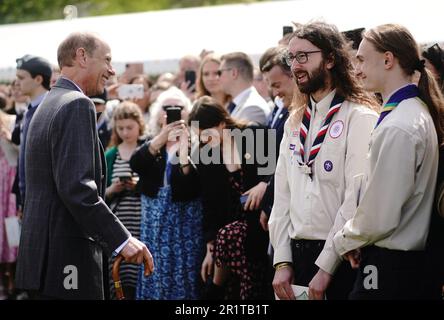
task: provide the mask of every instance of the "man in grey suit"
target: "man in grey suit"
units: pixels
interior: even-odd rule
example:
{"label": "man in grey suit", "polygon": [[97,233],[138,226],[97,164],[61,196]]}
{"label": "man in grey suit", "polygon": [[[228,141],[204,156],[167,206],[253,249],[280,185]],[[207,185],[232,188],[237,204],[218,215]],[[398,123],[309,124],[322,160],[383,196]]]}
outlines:
{"label": "man in grey suit", "polygon": [[218,73],[222,90],[233,98],[232,102],[228,105],[228,110],[233,118],[262,125],[266,125],[268,116],[271,111],[271,109],[266,101],[257,91],[253,85],[253,64],[249,56],[241,52],[235,52],[226,54],[221,57],[221,64]]}
{"label": "man in grey suit", "polygon": [[93,102],[87,97],[102,93],[107,79],[115,73],[111,65],[111,55],[109,46],[95,35],[84,33],[74,33],[67,37],[58,48],[58,61],[61,71],[61,76],[38,108],[30,124],[25,159],[25,167],[27,192],[17,266],[16,279],[17,287],[29,290],[38,298],[73,299],[103,299],[102,248],[108,255],[120,253],[128,262],[140,264],[145,262],[145,276],[153,272],[154,266],[151,254],[145,245],[133,237],[107,206],[103,199],[106,183],[106,166],[102,147],[99,141],[96,126],[96,112]]}

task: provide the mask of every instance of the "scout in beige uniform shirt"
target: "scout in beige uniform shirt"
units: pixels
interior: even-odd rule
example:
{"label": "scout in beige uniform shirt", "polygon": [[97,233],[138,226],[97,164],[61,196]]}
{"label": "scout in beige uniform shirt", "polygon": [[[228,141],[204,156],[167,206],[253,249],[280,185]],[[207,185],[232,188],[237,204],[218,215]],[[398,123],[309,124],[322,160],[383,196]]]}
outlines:
{"label": "scout in beige uniform shirt", "polygon": [[[299,164],[300,158],[300,140],[299,136],[300,122],[293,128],[291,118],[287,121],[283,138],[281,143],[280,154],[275,175],[275,200],[269,223],[270,239],[274,249],[274,264],[285,261],[292,262],[292,253],[290,243],[290,239],[327,240],[324,247],[315,264],[328,273],[333,274],[341,261],[341,257],[335,252],[332,246],[332,237],[354,213],[356,208],[356,201],[354,197],[355,176],[363,172],[371,132],[375,125],[378,115],[367,107],[356,104],[346,100],[342,104],[340,110],[332,119],[324,141],[312,167],[313,174],[311,178]],[[309,130],[306,141],[305,150],[309,149],[320,129],[335,94],[335,89],[316,104],[312,99],[313,113]]]}
{"label": "scout in beige uniform shirt", "polygon": [[338,254],[342,255],[355,249],[373,244],[378,247],[406,251],[424,249],[428,232],[434,195],[438,165],[438,146],[437,137],[433,121],[425,104],[417,98],[410,98],[401,102],[381,123],[374,131],[371,140],[369,168],[366,177],[366,186],[360,193],[362,199],[354,215],[334,237],[334,246]]}

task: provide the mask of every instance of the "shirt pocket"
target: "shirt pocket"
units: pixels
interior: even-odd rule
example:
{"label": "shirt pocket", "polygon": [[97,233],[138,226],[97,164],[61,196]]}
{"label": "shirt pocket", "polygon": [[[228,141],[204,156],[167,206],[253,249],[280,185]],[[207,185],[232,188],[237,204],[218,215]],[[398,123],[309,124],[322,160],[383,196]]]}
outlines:
{"label": "shirt pocket", "polygon": [[341,157],[341,149],[326,145],[321,148],[320,152],[314,161],[316,170],[314,174],[318,176],[319,181],[322,183],[327,183],[335,186],[336,187],[340,186],[340,182],[344,179],[344,176],[340,174],[343,172],[343,159]]}

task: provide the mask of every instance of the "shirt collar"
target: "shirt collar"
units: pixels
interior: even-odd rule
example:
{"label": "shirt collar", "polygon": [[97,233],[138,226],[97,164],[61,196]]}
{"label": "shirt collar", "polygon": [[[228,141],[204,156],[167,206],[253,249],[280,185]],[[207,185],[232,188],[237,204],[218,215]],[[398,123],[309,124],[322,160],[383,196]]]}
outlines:
{"label": "shirt collar", "polygon": [[412,83],[409,83],[405,85],[398,88],[394,90],[386,97],[385,98],[382,104],[382,107],[386,104],[393,94],[399,90],[407,86],[412,85]]}
{"label": "shirt collar", "polygon": [[45,97],[48,92],[47,90],[46,92],[40,95],[31,101],[31,108],[34,108],[40,104]]}
{"label": "shirt collar", "polygon": [[62,76],[63,79],[70,82],[75,86],[77,87],[80,92],[84,94],[83,90],[73,81],[70,79]]}
{"label": "shirt collar", "polygon": [[233,101],[236,105],[236,106],[240,104],[246,96],[250,93],[253,88],[253,86],[252,86],[239,93],[233,100]]}
{"label": "shirt collar", "polygon": [[316,103],[313,99],[311,95],[310,98],[312,106],[313,107],[315,108],[315,113],[320,112],[320,114],[326,114],[328,111],[335,95],[336,91],[336,89],[334,89],[320,101]]}

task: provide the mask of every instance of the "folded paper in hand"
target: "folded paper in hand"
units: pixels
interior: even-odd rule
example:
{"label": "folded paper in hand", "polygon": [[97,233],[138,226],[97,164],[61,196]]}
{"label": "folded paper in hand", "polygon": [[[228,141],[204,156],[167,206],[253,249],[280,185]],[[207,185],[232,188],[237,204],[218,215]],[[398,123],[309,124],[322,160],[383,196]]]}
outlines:
{"label": "folded paper in hand", "polygon": [[19,245],[20,236],[21,228],[20,224],[19,219],[16,215],[11,217],[6,217],[5,220],[6,233],[8,245],[11,248],[18,247]]}
{"label": "folded paper in hand", "polygon": [[[305,286],[293,285],[291,285],[296,300],[309,300],[309,288]],[[278,296],[275,293],[275,296],[276,300],[280,300]]]}

